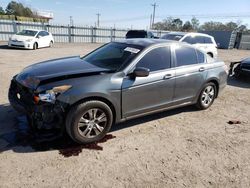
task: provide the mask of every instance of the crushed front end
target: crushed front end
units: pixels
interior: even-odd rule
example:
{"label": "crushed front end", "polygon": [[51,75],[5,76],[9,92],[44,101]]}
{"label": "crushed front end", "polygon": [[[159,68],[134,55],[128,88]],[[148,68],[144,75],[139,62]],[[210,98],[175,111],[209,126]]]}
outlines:
{"label": "crushed front end", "polygon": [[45,92],[43,95],[36,93],[36,91],[18,82],[15,76],[11,82],[8,95],[11,106],[16,110],[21,113],[26,115],[29,121],[30,126],[34,130],[46,130],[57,129],[62,131],[64,127],[64,119],[67,107],[67,104],[54,99],[50,101],[46,96],[50,97]]}

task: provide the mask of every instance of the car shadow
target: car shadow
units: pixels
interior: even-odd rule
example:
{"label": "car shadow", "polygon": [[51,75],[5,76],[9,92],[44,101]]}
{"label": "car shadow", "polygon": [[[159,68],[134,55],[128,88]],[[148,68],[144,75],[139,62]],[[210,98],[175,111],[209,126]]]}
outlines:
{"label": "car shadow", "polygon": [[228,85],[236,87],[245,88],[250,88],[250,78],[244,77],[239,78],[235,78],[233,75],[232,77],[228,77],[227,84]]}
{"label": "car shadow", "polygon": [[4,105],[0,105],[0,115],[1,113],[0,122],[1,120],[0,129],[0,153],[6,151],[10,150],[17,153],[28,153],[44,151],[55,150],[59,150],[59,153],[66,157],[78,155],[84,149],[97,150],[101,150],[103,149],[99,144],[115,138],[112,134],[117,131],[135,126],[136,125],[152,121],[158,119],[165,118],[169,116],[186,112],[191,112],[196,110],[196,108],[192,106],[184,107],[177,109],[146,116],[139,118],[127,121],[113,126],[111,130],[100,142],[91,144],[81,145],[75,143],[65,134],[55,136],[51,136],[54,132],[47,132],[45,135],[43,131],[42,136],[35,133],[29,126],[26,116],[16,113],[8,103]]}
{"label": "car shadow", "polygon": [[11,48],[7,45],[0,45],[0,49],[3,50],[16,50],[23,51],[21,50],[26,50],[28,49],[20,48]]}

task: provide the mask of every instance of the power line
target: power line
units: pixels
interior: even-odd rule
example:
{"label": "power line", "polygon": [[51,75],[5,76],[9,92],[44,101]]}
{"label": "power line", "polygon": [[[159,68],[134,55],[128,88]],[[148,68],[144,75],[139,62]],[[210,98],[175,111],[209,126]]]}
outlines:
{"label": "power line", "polygon": [[[155,18],[159,18],[162,19],[170,17],[177,18],[190,18],[195,17],[198,19],[222,19],[239,18],[250,18],[250,12],[248,13],[240,13],[222,14],[196,14],[198,15],[192,14],[192,15],[187,14],[181,15],[165,15],[155,16]],[[101,21],[104,23],[124,22],[133,21],[144,20],[148,19],[148,16],[136,16],[138,17],[133,17],[121,19],[103,20]],[[153,22],[152,20],[151,23]]]}

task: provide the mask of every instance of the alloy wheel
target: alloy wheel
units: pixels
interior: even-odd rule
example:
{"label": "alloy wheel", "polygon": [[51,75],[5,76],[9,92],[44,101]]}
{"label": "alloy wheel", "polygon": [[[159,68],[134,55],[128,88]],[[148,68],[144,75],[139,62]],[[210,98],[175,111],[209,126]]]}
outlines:
{"label": "alloy wheel", "polygon": [[90,109],[82,115],[79,121],[78,122],[78,131],[80,135],[86,138],[93,138],[97,136],[102,133],[107,124],[107,116],[103,110],[99,108],[93,108],[91,109]]}

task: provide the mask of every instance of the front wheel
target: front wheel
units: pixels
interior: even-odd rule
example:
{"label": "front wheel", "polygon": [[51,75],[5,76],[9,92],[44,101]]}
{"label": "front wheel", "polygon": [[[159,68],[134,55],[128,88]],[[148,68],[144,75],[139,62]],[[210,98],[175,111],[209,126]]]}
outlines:
{"label": "front wheel", "polygon": [[204,110],[210,107],[213,103],[216,96],[217,90],[216,92],[216,87],[214,83],[210,82],[210,83],[205,84],[199,96],[199,98],[196,105],[199,109]]}
{"label": "front wheel", "polygon": [[33,50],[34,50],[38,49],[38,45],[36,41],[33,45]]}
{"label": "front wheel", "polygon": [[75,141],[81,144],[85,144],[89,143],[96,142],[102,139],[110,129],[113,122],[113,115],[112,111],[108,105],[106,103],[99,101],[91,100],[93,101],[89,101],[73,106],[69,112],[66,119],[66,130],[70,137]]}

